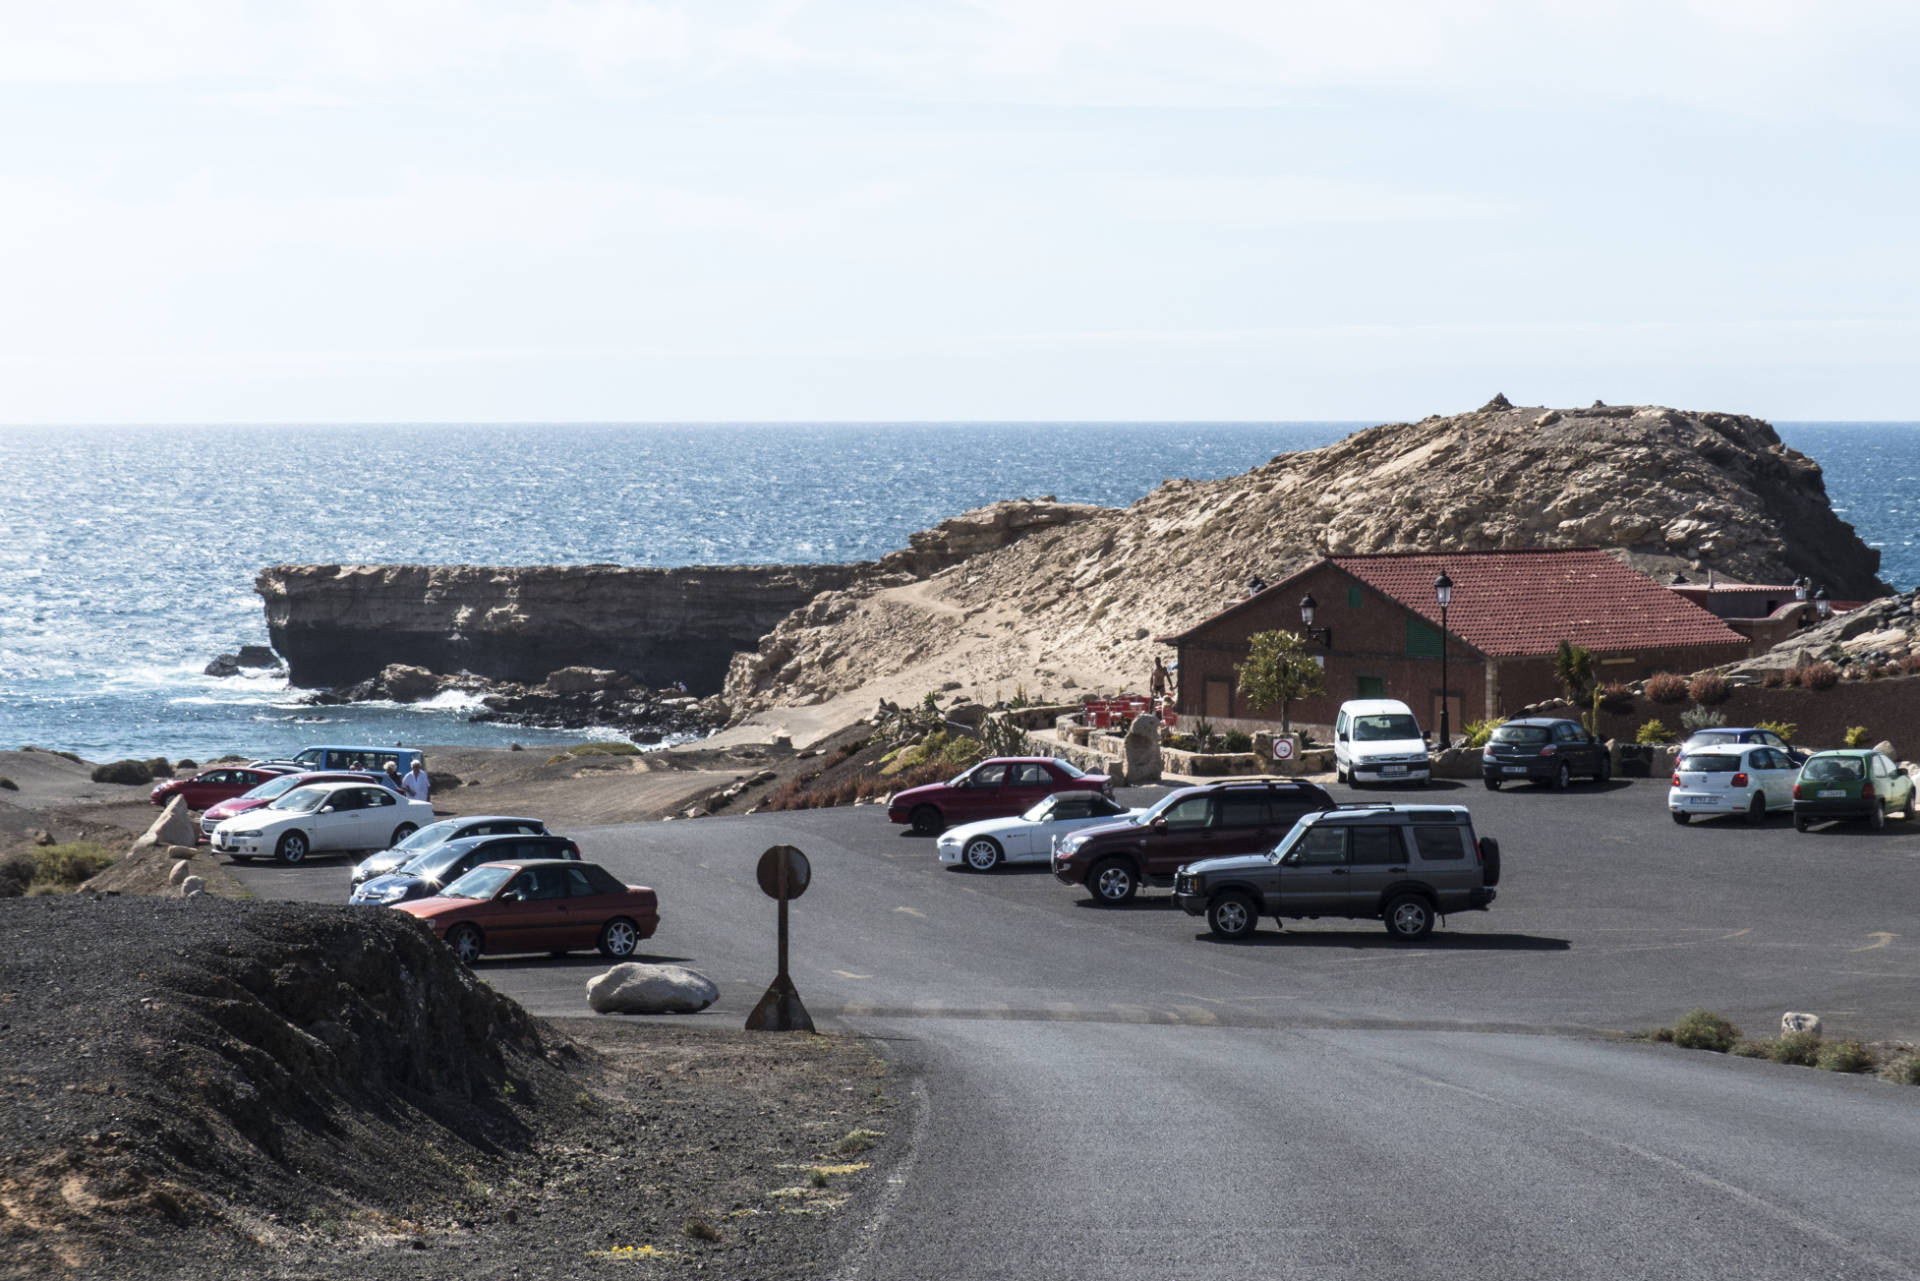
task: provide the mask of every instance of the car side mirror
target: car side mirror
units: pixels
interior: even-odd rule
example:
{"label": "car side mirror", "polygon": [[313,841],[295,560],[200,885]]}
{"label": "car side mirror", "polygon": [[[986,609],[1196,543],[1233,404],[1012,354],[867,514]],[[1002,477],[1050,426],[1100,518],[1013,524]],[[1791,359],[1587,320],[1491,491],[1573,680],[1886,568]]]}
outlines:
{"label": "car side mirror", "polygon": [[329,804],[322,807],[320,811],[322,813],[330,813],[336,811],[336,806]]}
{"label": "car side mirror", "polygon": [[499,897],[502,902],[520,902],[524,898],[519,890],[509,889],[501,893]]}
{"label": "car side mirror", "polygon": [[1167,827],[1167,821],[1165,816],[1156,816],[1149,824],[1150,828],[1156,831],[1164,831]]}

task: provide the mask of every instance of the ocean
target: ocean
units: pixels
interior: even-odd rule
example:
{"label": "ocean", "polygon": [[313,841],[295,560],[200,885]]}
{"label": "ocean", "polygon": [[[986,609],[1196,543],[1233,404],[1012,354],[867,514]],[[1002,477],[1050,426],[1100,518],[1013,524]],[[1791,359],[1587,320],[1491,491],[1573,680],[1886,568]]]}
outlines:
{"label": "ocean", "polygon": [[[0,745],[60,748],[94,759],[275,754],[318,742],[490,745],[559,743],[590,735],[467,722],[472,700],[455,696],[416,706],[304,707],[279,679],[205,677],[201,669],[217,653],[268,640],[252,577],[264,565],[286,562],[618,563],[655,566],[853,561],[905,546],[908,535],[975,505],[1025,495],[1125,506],[1170,477],[1213,478],[1241,472],[1278,454],[1327,444],[1369,423],[1062,424],[121,426],[0,428]],[[1900,589],[1920,584],[1920,423],[1781,423],[1782,439],[1822,462],[1835,508],[1883,555],[1882,578]]]}

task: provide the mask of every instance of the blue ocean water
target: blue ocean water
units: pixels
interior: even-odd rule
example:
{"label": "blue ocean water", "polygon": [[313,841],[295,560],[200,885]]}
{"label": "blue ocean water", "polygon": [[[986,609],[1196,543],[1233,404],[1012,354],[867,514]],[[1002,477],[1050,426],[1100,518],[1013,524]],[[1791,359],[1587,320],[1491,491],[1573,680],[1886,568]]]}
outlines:
{"label": "blue ocean water", "polygon": [[[0,744],[56,747],[98,758],[280,752],[321,740],[473,745],[562,741],[578,735],[469,724],[463,699],[418,707],[304,708],[280,681],[200,675],[213,653],[267,640],[253,574],[276,562],[620,563],[650,565],[850,561],[904,547],[908,535],[970,507],[1022,494],[1124,506],[1170,477],[1210,478],[1237,473],[1281,453],[1326,444],[1367,423],[1252,424],[481,425],[13,428],[0,430]],[[1884,555],[1882,577],[1902,588],[1920,581],[1915,495],[1920,492],[1920,424],[1781,424],[1782,438],[1822,462],[1835,504]]]}

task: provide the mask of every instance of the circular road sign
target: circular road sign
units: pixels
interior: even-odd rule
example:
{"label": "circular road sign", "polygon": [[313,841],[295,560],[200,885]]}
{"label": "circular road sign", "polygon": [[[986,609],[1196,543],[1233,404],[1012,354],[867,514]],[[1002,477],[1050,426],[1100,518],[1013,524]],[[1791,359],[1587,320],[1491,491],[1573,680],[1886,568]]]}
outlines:
{"label": "circular road sign", "polygon": [[1272,747],[1273,754],[1277,760],[1290,760],[1294,754],[1294,741],[1290,738],[1282,737],[1273,740]]}
{"label": "circular road sign", "polygon": [[[767,849],[760,858],[756,871],[756,878],[760,887],[770,898],[792,900],[800,897],[808,887],[811,875],[809,861],[797,847],[779,845]],[[781,870],[783,862],[786,870],[785,894],[781,893]]]}

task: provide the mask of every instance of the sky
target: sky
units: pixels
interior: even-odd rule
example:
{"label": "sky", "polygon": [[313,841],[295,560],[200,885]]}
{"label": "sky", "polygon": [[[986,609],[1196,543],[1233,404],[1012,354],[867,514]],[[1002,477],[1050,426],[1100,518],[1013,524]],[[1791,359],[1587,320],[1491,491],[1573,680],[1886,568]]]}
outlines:
{"label": "sky", "polygon": [[1520,404],[1657,403],[1791,420],[1920,419],[1913,374],[1920,278],[1920,5],[1793,0],[1345,0],[1099,0],[459,3],[448,0],[8,2],[0,54],[0,422],[1038,420],[1388,420],[1464,411],[1501,391]]}

